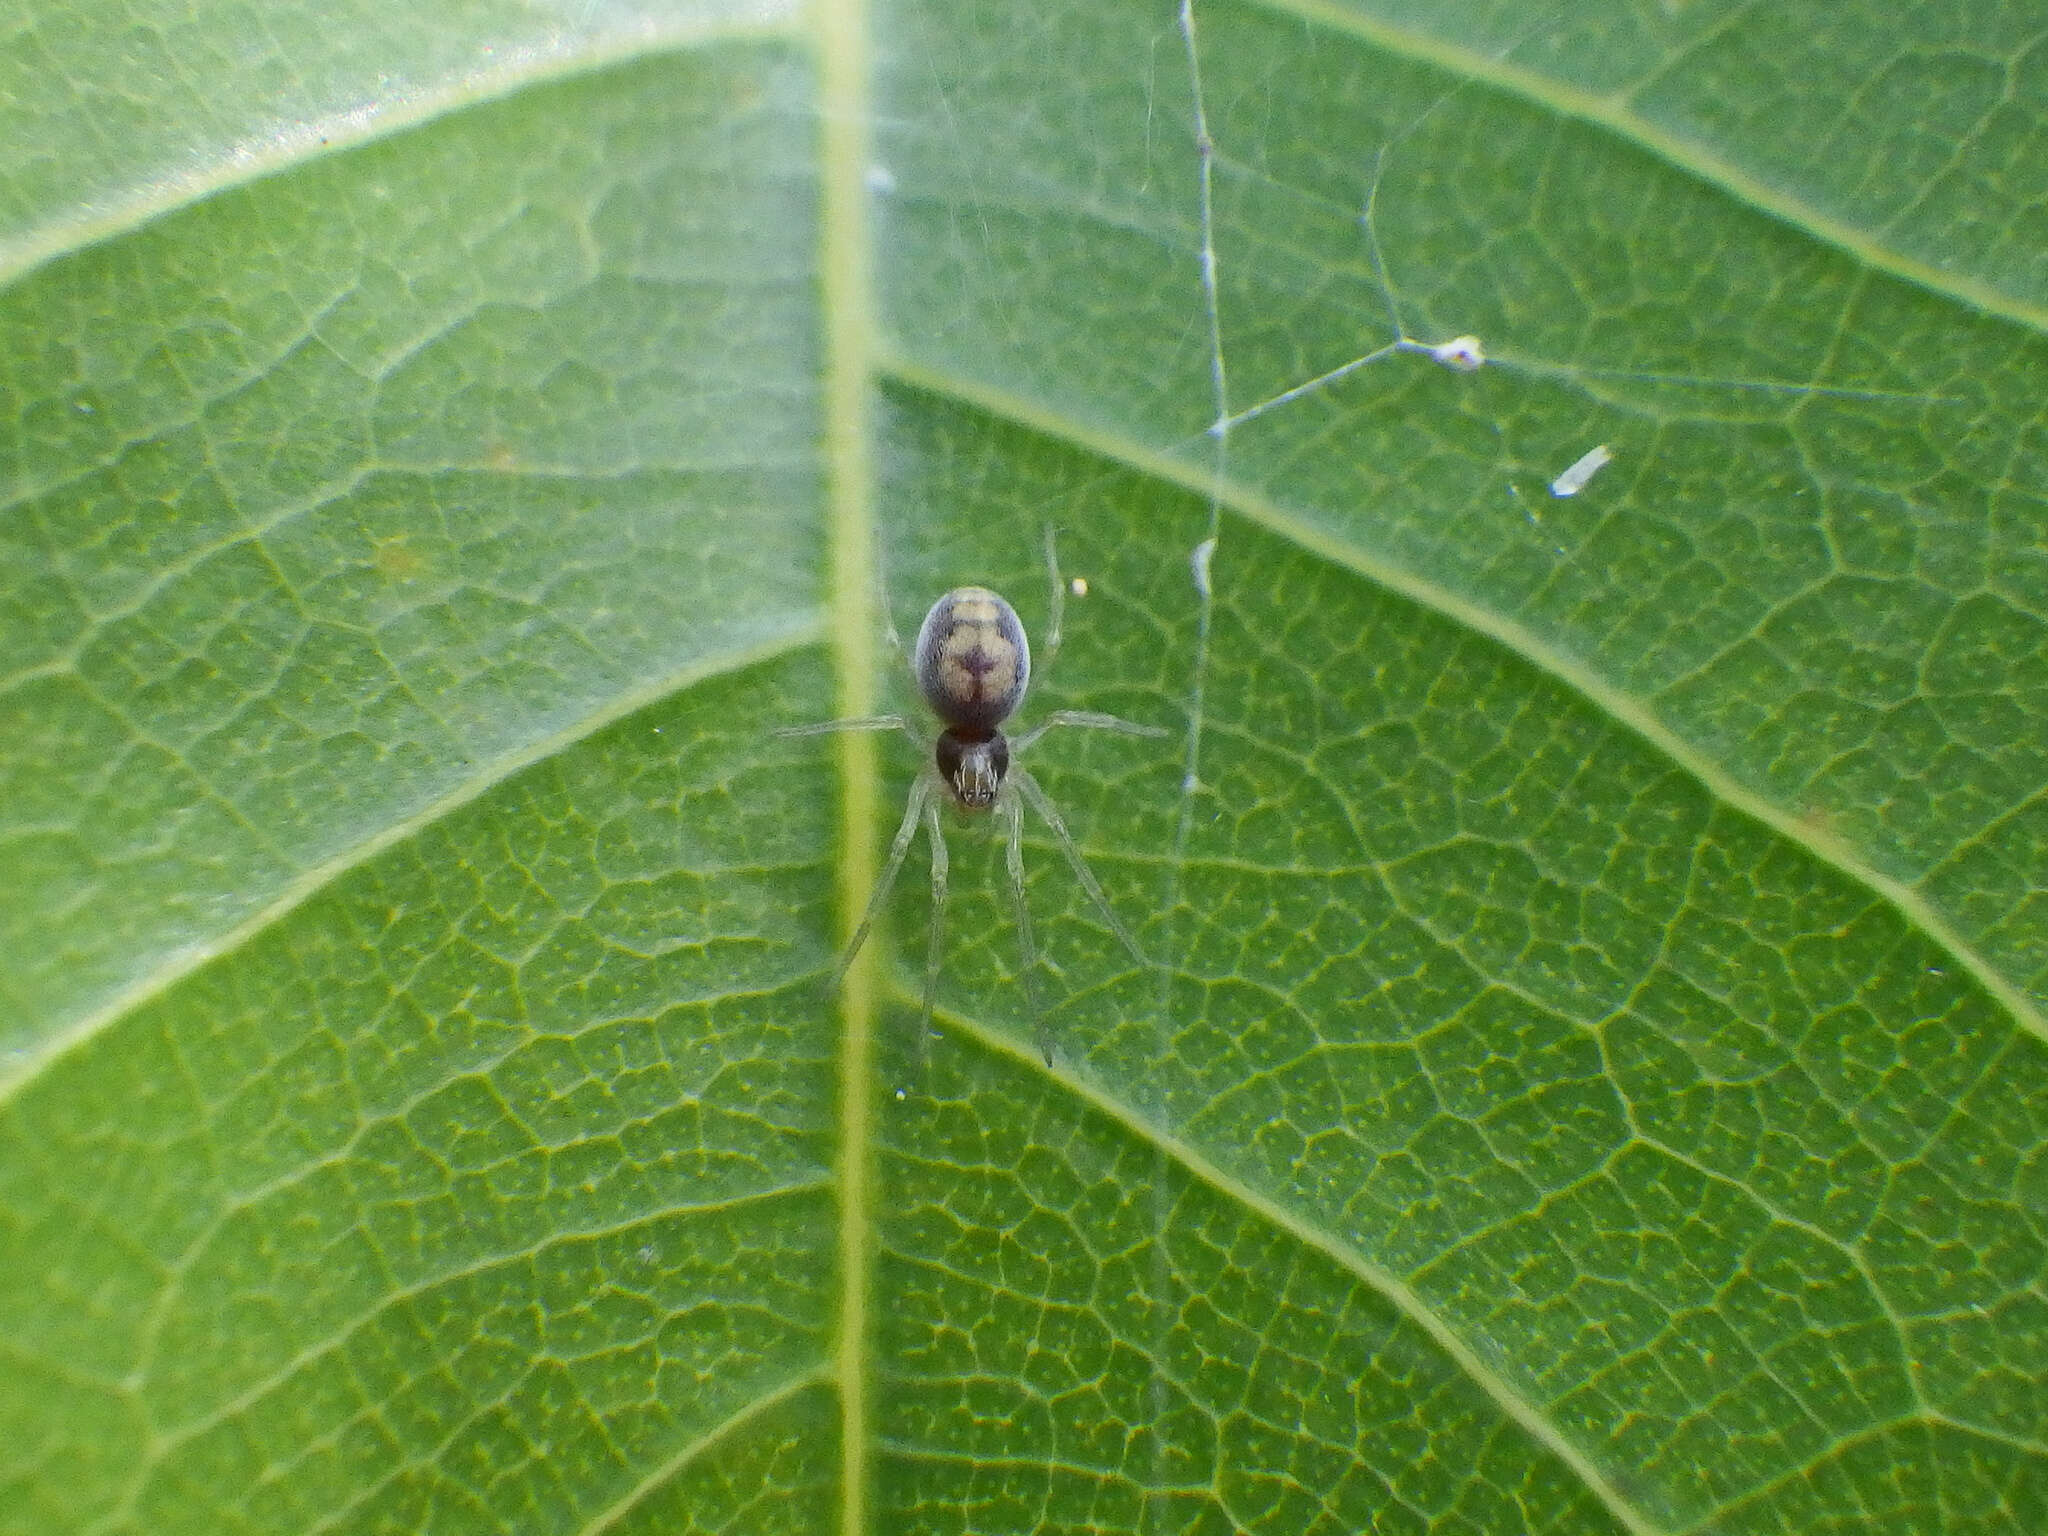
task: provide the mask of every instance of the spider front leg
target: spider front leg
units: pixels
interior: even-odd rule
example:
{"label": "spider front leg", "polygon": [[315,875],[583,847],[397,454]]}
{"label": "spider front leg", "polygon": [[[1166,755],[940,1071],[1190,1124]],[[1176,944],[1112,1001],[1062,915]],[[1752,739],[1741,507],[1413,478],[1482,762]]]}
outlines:
{"label": "spider front leg", "polygon": [[777,739],[797,738],[828,734],[890,730],[900,730],[915,737],[917,733],[909,720],[900,714],[879,714],[780,727],[770,733]]}
{"label": "spider front leg", "polygon": [[1049,670],[1060,649],[1062,637],[1065,591],[1057,562],[1055,529],[1049,524],[1044,528],[1044,551],[1050,586],[1047,629],[1041,648],[1039,670],[1041,677]]}

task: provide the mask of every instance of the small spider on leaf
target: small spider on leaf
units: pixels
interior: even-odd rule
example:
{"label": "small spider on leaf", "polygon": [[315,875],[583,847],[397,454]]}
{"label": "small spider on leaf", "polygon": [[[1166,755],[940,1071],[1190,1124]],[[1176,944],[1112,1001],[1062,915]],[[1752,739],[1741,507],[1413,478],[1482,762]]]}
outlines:
{"label": "small spider on leaf", "polygon": [[[928,747],[923,766],[912,782],[903,818],[861,921],[831,976],[835,988],[859,952],[894,885],[921,820],[928,832],[932,879],[931,920],[918,1040],[920,1061],[930,1032],[942,951],[949,864],[940,815],[941,796],[969,815],[992,811],[1006,823],[1008,885],[1019,932],[1024,984],[1037,1046],[1050,1068],[1053,1043],[1037,998],[1035,974],[1037,956],[1026,898],[1022,856],[1023,805],[1026,801],[1049,826],[1082,888],[1110,929],[1141,967],[1149,964],[1134,938],[1114,913],[1052,800],[1018,760],[1051,728],[1072,725],[1143,737],[1164,737],[1167,731],[1093,711],[1057,710],[1012,741],[1001,728],[1022,701],[1031,678],[1031,644],[1010,602],[986,587],[963,586],[945,593],[930,607],[908,661],[918,688],[941,727],[933,737],[902,714],[881,714],[786,728],[775,734],[790,737],[849,731],[899,730]],[[1064,598],[1051,528],[1044,539],[1052,595],[1041,672],[1049,667],[1060,645]],[[887,630],[892,647],[901,650],[892,622]]]}

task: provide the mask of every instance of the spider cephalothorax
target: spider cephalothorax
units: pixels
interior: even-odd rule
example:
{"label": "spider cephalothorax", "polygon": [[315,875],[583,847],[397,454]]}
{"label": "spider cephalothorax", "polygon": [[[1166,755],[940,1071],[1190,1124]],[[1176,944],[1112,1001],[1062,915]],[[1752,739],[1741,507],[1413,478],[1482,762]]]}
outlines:
{"label": "spider cephalothorax", "polygon": [[1009,771],[1010,750],[1007,738],[999,729],[978,740],[967,737],[959,729],[950,727],[939,734],[934,749],[935,767],[962,809],[975,812],[993,807]]}

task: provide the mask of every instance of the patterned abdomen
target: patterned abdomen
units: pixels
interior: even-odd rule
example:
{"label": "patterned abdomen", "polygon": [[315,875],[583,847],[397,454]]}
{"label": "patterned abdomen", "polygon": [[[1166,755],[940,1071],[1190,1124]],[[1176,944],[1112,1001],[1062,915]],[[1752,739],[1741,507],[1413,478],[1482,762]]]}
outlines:
{"label": "patterned abdomen", "polygon": [[985,587],[969,586],[950,590],[931,607],[919,631],[914,658],[917,679],[930,709],[948,726],[972,736],[993,731],[1019,705],[1028,684],[1030,665],[1029,642],[1014,610],[1004,598]]}

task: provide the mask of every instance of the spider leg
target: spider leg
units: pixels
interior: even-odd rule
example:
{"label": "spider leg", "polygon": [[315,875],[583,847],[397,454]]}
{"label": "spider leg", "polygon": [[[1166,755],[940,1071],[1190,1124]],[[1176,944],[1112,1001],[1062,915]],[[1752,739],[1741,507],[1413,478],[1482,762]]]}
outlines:
{"label": "spider leg", "polygon": [[1012,755],[1021,754],[1054,726],[1068,725],[1112,731],[1121,734],[1144,737],[1164,737],[1171,733],[1162,728],[1130,722],[1114,716],[1093,711],[1059,710],[1051,713],[1035,727],[1011,740]]}
{"label": "spider leg", "polygon": [[898,714],[881,714],[811,723],[777,728],[770,734],[777,738],[794,738],[836,733],[891,730],[901,730],[914,736],[916,732],[907,718]]}
{"label": "spider leg", "polygon": [[893,609],[887,577],[886,562],[877,561],[875,575],[875,593],[884,635],[891,651],[900,663],[915,675],[915,662],[908,654],[894,622]]}
{"label": "spider leg", "polygon": [[1042,654],[1039,670],[1041,676],[1048,671],[1060,648],[1062,632],[1065,590],[1058,567],[1055,543],[1055,529],[1048,523],[1044,530],[1044,544],[1046,563],[1050,581],[1050,599],[1046,637],[1041,648]]}
{"label": "spider leg", "polygon": [[1036,948],[1028,907],[1022,860],[1023,809],[1021,799],[1009,794],[1000,801],[1008,823],[1006,859],[1009,885],[1019,935],[1022,961],[1021,974],[1036,1042],[1049,1069],[1053,1064],[1052,1039],[1039,1002],[1036,981]]}
{"label": "spider leg", "polygon": [[943,951],[944,920],[948,891],[949,857],[943,834],[938,802],[927,794],[922,808],[930,849],[932,893],[929,943],[916,1052],[919,1073],[921,1077],[928,1057],[933,1010]]}
{"label": "spider leg", "polygon": [[[843,979],[867,938],[875,918],[883,907],[905,860],[911,842],[930,799],[931,785],[929,775],[921,772],[913,781],[908,797],[905,815],[892,843],[887,861],[876,883],[858,928],[836,964],[830,980],[835,989]],[[935,863],[943,860],[943,853],[935,853]]]}
{"label": "spider leg", "polygon": [[1013,766],[1008,777],[1053,831],[1076,877],[1108,926],[1140,967],[1149,967],[1149,962],[1130,933],[1111,908],[1103,891],[1088,867],[1057,809],[1033,777],[1021,767]]}

